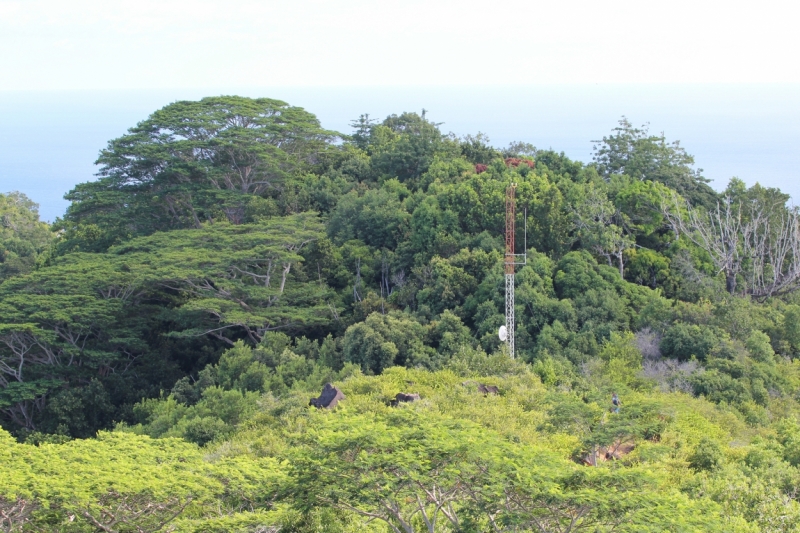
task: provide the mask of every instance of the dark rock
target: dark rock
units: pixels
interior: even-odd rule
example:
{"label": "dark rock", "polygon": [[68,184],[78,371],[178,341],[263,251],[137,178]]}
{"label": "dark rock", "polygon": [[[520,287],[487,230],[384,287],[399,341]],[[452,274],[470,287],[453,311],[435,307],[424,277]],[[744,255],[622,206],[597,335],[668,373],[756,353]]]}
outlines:
{"label": "dark rock", "polygon": [[493,386],[489,385],[479,384],[478,387],[478,391],[484,394],[485,395],[491,394],[496,395],[500,392],[497,386]]}
{"label": "dark rock", "polygon": [[319,398],[312,398],[309,403],[309,406],[313,406],[319,408],[332,408],[336,406],[340,400],[344,399],[345,395],[337,388],[330,383],[327,383],[324,387]]}
{"label": "dark rock", "polygon": [[462,386],[477,385],[477,390],[485,395],[491,394],[495,395],[499,394],[499,389],[497,386],[487,385],[470,380],[462,382]]}
{"label": "dark rock", "polygon": [[408,402],[412,402],[420,400],[420,395],[416,393],[398,393],[395,398],[395,399],[390,402],[390,405],[394,407],[402,403]]}

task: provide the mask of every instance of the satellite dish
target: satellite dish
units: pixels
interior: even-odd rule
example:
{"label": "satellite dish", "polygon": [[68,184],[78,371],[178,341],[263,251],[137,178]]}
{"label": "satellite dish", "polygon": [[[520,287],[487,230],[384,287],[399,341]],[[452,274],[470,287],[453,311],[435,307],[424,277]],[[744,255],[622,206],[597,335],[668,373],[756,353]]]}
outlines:
{"label": "satellite dish", "polygon": [[507,331],[506,326],[502,325],[504,326],[500,326],[498,333],[499,339],[504,342],[507,340]]}

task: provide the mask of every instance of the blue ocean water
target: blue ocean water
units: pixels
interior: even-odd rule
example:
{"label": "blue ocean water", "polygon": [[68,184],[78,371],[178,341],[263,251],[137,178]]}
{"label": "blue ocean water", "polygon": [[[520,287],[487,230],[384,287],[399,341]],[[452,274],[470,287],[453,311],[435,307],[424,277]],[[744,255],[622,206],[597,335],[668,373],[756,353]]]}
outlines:
{"label": "blue ocean water", "polygon": [[389,114],[426,109],[431,120],[442,122],[441,129],[461,135],[483,131],[497,147],[517,140],[564,152],[573,159],[591,162],[592,141],[610,133],[623,114],[635,125],[649,123],[651,132],[665,134],[668,140],[679,140],[717,189],[723,189],[733,175],[750,184],[756,183],[779,188],[800,200],[800,85],[585,85],[544,85],[524,87],[434,87],[234,88],[138,91],[78,92],[0,92],[0,193],[18,189],[40,204],[41,218],[51,221],[64,213],[67,203],[62,196],[78,182],[92,180],[97,169],[93,164],[100,149],[155,110],[177,100],[221,94],[274,97],[314,112],[326,128],[349,133],[349,123],[365,112],[379,119]]}

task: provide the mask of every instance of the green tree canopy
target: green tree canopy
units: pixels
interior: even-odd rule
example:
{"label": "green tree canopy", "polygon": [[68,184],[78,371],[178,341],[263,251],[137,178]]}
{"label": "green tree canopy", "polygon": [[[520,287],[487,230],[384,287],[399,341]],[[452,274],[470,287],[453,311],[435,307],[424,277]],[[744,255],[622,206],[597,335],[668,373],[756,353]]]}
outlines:
{"label": "green tree canopy", "polygon": [[702,170],[693,168],[694,158],[685,151],[679,141],[667,142],[665,135],[650,135],[648,124],[636,129],[627,118],[623,117],[611,135],[596,141],[593,158],[601,175],[607,179],[614,175],[627,175],[636,179],[659,182],[677,191],[694,205],[710,207],[716,203],[717,195],[701,175]]}
{"label": "green tree canopy", "polygon": [[0,409],[13,423],[33,430],[44,406],[46,395],[64,385],[137,372],[137,361],[155,355],[152,348],[163,342],[153,338],[150,330],[168,309],[170,325],[164,337],[189,340],[208,335],[230,346],[241,337],[257,345],[266,332],[278,329],[292,332],[328,322],[327,287],[316,282],[306,282],[302,272],[302,248],[322,235],[322,225],[313,213],[272,219],[258,224],[235,225],[225,222],[133,239],[102,254],[75,253],[54,259],[51,265],[24,276],[16,276],[0,286]]}
{"label": "green tree canopy", "polygon": [[[65,197],[72,202],[61,225],[67,230],[67,240],[61,248],[101,250],[122,239],[172,228],[199,227],[201,221],[223,218],[237,224],[245,221],[252,197],[277,191],[288,176],[314,163],[316,159],[337,137],[336,133],[322,129],[314,115],[278,100],[222,96],[173,103],[154,113],[120,138],[110,141],[97,160],[100,180],[80,184]],[[81,239],[88,224],[102,227],[103,235],[86,242]]]}
{"label": "green tree canopy", "polygon": [[0,194],[0,282],[11,276],[29,272],[33,267],[38,256],[48,249],[54,237],[47,224],[39,220],[38,205],[23,194],[18,192],[11,192],[7,194]]}

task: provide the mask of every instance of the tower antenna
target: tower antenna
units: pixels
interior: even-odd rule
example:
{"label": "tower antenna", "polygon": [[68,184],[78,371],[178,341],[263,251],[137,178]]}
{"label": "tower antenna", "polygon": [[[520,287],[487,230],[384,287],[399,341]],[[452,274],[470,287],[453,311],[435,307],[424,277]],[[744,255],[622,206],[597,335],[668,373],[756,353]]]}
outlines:
{"label": "tower antenna", "polygon": [[[505,326],[501,327],[499,333],[500,340],[507,343],[510,358],[515,358],[515,265],[519,264],[523,265],[527,263],[527,249],[521,254],[515,254],[515,196],[516,184],[511,183],[506,191],[505,251],[504,265],[505,275]],[[527,214],[525,210],[525,245],[527,248]],[[523,262],[517,261],[517,257],[523,257]]]}

